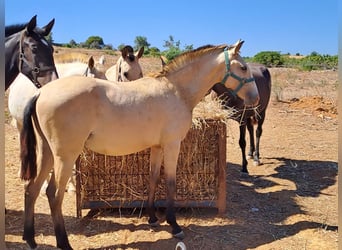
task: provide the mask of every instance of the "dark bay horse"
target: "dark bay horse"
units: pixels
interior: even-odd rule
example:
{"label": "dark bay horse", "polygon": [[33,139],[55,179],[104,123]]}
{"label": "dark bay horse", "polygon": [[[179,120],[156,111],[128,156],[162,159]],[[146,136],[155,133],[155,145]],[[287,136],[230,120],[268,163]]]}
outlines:
{"label": "dark bay horse", "polygon": [[[242,173],[248,173],[247,167],[248,163],[246,157],[246,142],[245,137],[247,128],[249,132],[250,142],[250,149],[248,156],[254,160],[254,165],[260,165],[259,152],[260,138],[262,134],[262,128],[265,118],[266,109],[270,100],[271,90],[271,76],[269,70],[264,66],[259,64],[249,63],[249,66],[251,70],[257,86],[260,98],[259,104],[256,109],[246,109],[243,100],[236,96],[234,92],[230,91],[221,84],[217,84],[211,89],[224,101],[224,105],[231,108],[233,108],[238,112],[231,118],[240,123],[240,133],[239,144],[242,154]],[[256,137],[256,145],[254,141],[254,126],[257,122]]]}
{"label": "dark bay horse", "polygon": [[54,18],[47,25],[42,28],[36,27],[36,16],[34,16],[27,24],[13,25],[5,27],[5,90],[9,89],[8,88],[20,72],[27,76],[38,88],[47,83],[58,78],[58,75],[54,64],[53,53],[53,47],[45,38],[50,32],[54,24]]}

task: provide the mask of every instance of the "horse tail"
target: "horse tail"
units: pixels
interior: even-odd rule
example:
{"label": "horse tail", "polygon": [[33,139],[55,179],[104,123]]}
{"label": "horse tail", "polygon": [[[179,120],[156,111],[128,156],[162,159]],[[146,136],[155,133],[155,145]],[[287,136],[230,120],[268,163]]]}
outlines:
{"label": "horse tail", "polygon": [[264,69],[263,74],[266,80],[267,80],[268,88],[269,86],[269,91],[271,91],[271,84],[272,80],[271,79],[271,75],[268,69],[268,68],[265,67],[265,71]]}
{"label": "horse tail", "polygon": [[37,174],[37,166],[36,157],[37,159],[36,151],[36,147],[37,141],[35,135],[32,118],[36,111],[36,102],[40,94],[36,95],[29,101],[24,110],[23,126],[20,135],[20,151],[21,165],[21,176],[20,176],[22,180],[30,180],[35,178]]}

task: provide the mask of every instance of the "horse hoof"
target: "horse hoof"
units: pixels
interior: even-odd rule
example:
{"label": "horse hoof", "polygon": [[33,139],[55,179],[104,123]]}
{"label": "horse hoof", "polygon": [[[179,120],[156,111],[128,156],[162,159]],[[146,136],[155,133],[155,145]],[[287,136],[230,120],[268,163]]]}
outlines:
{"label": "horse hoof", "polygon": [[240,171],[241,176],[248,176],[249,174],[249,173],[247,169],[245,170],[241,170],[241,173]]}
{"label": "horse hoof", "polygon": [[180,233],[173,234],[173,237],[177,239],[183,240],[185,237],[185,235],[183,231],[178,232]]}
{"label": "horse hoof", "polygon": [[37,247],[37,245],[35,241],[34,240],[32,241],[27,241],[27,245],[29,246],[29,249],[36,249]]}
{"label": "horse hoof", "polygon": [[157,221],[153,222],[149,222],[149,225],[152,227],[158,227],[159,226],[159,222]]}
{"label": "horse hoof", "polygon": [[260,165],[260,161],[258,160],[254,160],[253,163],[254,166],[259,166]]}

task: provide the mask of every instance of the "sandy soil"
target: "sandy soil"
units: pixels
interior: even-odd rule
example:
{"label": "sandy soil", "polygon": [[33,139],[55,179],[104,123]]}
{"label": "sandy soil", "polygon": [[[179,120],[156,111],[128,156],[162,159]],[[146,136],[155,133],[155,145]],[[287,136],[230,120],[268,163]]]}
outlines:
{"label": "sandy soil", "polygon": [[[268,109],[261,144],[261,157],[262,165],[256,167],[249,161],[249,177],[240,173],[241,156],[238,144],[238,123],[230,121],[227,128],[227,210],[223,216],[218,217],[216,209],[202,208],[183,208],[177,210],[178,223],[183,227],[186,237],[183,242],[190,249],[338,249],[337,212],[338,189],[337,180],[338,169],[337,162],[338,145],[337,140],[337,72],[328,71],[312,72],[302,72],[286,69],[271,69],[273,80],[273,88],[272,99]],[[93,217],[76,218],[76,209],[75,194],[66,192],[63,207],[70,243],[76,249],[174,249],[178,241],[171,236],[169,227],[166,222],[153,230],[148,226],[145,211],[138,209],[125,209],[110,211],[101,211]],[[10,125],[10,118],[7,114],[8,119],[5,124],[6,155],[5,186],[6,190],[5,203],[7,211],[5,219],[5,241],[8,249],[27,249],[26,243],[22,241],[23,223],[23,183],[17,176],[19,161],[18,141],[16,129]],[[55,239],[46,196],[39,196],[36,205],[36,238],[40,249],[55,249]],[[159,69],[159,59],[142,59],[143,69]],[[82,215],[86,215],[88,211],[84,210]]]}

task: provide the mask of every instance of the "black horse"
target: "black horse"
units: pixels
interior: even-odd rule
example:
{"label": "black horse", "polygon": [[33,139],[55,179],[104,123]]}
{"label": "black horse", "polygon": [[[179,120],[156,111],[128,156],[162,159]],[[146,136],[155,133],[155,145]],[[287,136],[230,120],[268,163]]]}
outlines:
{"label": "black horse", "polygon": [[47,25],[42,28],[36,27],[36,15],[26,24],[5,26],[5,91],[8,88],[20,72],[27,76],[38,88],[52,80],[57,79],[58,77],[53,58],[53,47],[45,38],[50,32],[54,24],[54,18]]}
{"label": "black horse", "polygon": [[[246,132],[246,126],[250,136],[250,149],[248,156],[254,159],[254,165],[260,165],[259,151],[260,138],[262,134],[262,126],[265,119],[266,109],[270,100],[271,90],[271,76],[269,71],[264,65],[250,63],[249,66],[251,70],[259,92],[260,100],[256,109],[245,109],[243,101],[223,85],[219,83],[215,85],[212,89],[223,101],[224,106],[236,109],[236,114],[232,118],[240,123],[240,134],[239,143],[242,154],[242,172],[248,173],[247,166],[248,163],[246,157],[246,142],[245,138]],[[256,137],[256,145],[254,141],[254,126],[257,122]]]}

